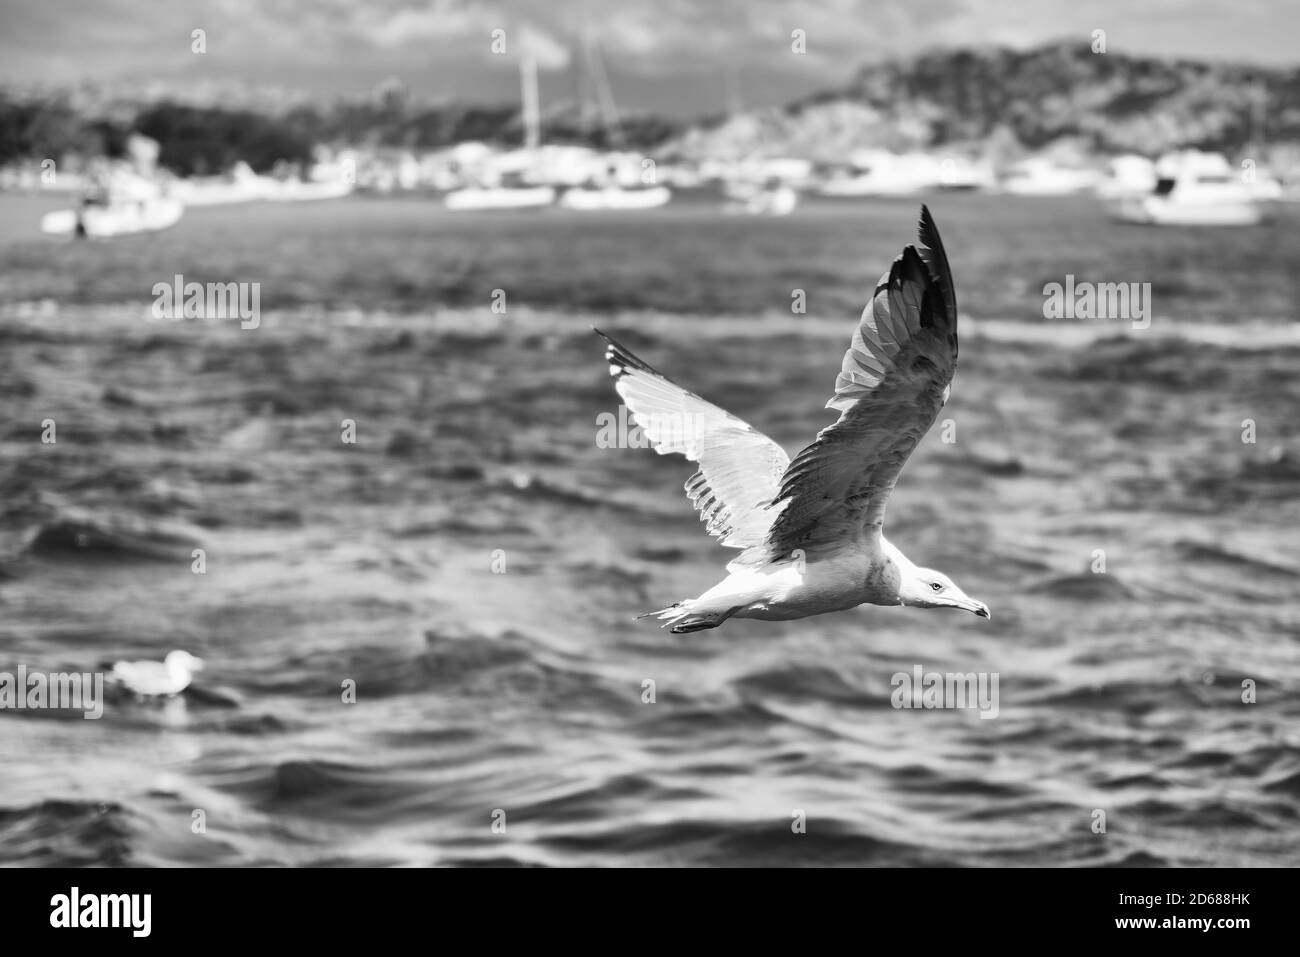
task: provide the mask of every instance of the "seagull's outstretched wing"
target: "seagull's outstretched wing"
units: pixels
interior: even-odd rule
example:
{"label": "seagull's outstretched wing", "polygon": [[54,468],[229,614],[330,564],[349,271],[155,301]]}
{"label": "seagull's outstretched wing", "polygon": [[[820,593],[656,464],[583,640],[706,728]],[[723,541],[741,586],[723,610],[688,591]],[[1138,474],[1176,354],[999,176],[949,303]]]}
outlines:
{"label": "seagull's outstretched wing", "polygon": [[948,395],[957,357],[956,310],[951,271],[930,211],[922,206],[917,245],[908,245],[881,279],[853,337],[827,407],[840,410],[840,419],[820,432],[814,442],[798,454],[783,477],[777,499],[779,512],[762,546],[741,557],[742,562],[778,559],[800,549],[830,544],[881,530],[887,500],[910,454],[934,422]]}
{"label": "seagull's outstretched wing", "polygon": [[776,512],[767,509],[776,497],[790,460],[779,445],[735,416],[674,384],[604,333],[597,331],[607,343],[606,357],[616,390],[658,454],[680,453],[700,467],[685,485],[688,496],[711,534],[727,547],[746,548],[762,543]]}

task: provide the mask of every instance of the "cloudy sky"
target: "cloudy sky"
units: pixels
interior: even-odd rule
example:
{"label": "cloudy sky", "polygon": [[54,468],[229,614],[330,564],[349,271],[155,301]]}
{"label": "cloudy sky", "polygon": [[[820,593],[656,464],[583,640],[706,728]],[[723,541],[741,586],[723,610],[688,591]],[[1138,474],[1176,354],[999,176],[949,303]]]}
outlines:
{"label": "cloudy sky", "polygon": [[[543,64],[542,98],[572,97],[576,81],[570,50],[584,29],[602,54],[619,107],[695,114],[716,111],[731,97],[748,106],[778,103],[845,80],[864,62],[941,46],[996,43],[1019,47],[1074,36],[1086,44],[1094,28],[1107,30],[1108,49],[1284,65],[1300,64],[1296,40],[1300,10],[1293,0],[803,0],[0,0],[0,82],[150,80],[182,86],[227,79],[327,94],[362,94],[387,77],[398,76],[416,96],[497,101],[518,98],[515,60],[491,52],[492,30],[504,29],[508,54],[527,44]],[[191,52],[192,30],[206,31],[206,54]],[[791,52],[794,30],[806,32],[806,54]]]}

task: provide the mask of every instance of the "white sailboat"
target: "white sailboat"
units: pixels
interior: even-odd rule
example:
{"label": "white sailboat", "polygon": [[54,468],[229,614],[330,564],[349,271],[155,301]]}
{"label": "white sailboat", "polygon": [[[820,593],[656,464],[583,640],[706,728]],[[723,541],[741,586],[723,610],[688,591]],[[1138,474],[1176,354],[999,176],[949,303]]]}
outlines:
{"label": "white sailboat", "polygon": [[499,185],[498,186],[466,187],[448,193],[443,200],[448,210],[491,210],[537,208],[551,205],[555,200],[557,191],[551,186]]}
{"label": "white sailboat", "polygon": [[[642,182],[630,184],[627,177],[616,175],[608,168],[587,183],[566,189],[560,198],[559,205],[568,209],[582,211],[621,211],[650,209],[666,205],[672,198],[672,190],[664,184]],[[611,89],[603,64],[589,39],[585,35],[583,47],[588,72],[594,84],[596,97],[609,138],[620,144],[623,138]]]}
{"label": "white sailboat", "polygon": [[665,205],[671,200],[672,194],[668,186],[654,185],[641,188],[628,188],[618,185],[574,187],[566,190],[560,198],[560,205],[568,209],[585,211],[649,209]]}
{"label": "white sailboat", "polygon": [[1264,136],[1268,94],[1266,86],[1256,83],[1251,114],[1250,139],[1246,146],[1246,158],[1242,162],[1242,180],[1255,202],[1264,204],[1260,211],[1275,211],[1277,204],[1289,198],[1281,180],[1267,167],[1256,161],[1253,157],[1262,157],[1268,154]]}
{"label": "white sailboat", "polygon": [[[444,198],[446,209],[459,211],[539,208],[550,205],[556,200],[556,190],[550,185],[534,185],[499,178],[494,182],[468,186],[448,192]],[[535,155],[539,147],[540,137],[540,115],[537,66],[535,58],[526,54],[520,63],[522,111],[525,134],[525,151]]]}

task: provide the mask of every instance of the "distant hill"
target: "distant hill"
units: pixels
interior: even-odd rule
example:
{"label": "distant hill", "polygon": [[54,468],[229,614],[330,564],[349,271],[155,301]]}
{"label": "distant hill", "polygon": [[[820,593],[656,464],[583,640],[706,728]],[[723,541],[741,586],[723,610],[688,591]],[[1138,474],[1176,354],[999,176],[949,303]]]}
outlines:
{"label": "distant hill", "polygon": [[1087,42],[1053,44],[1022,51],[999,48],[948,49],[863,67],[845,87],[822,92],[785,107],[753,112],[694,126],[672,142],[673,150],[694,158],[741,155],[754,151],[827,160],[841,159],[854,147],[909,149],[949,146],[975,152],[1003,153],[1037,149],[1066,140],[1085,151],[1154,154],[1186,145],[1238,154],[1251,142],[1300,147],[1300,71],[1131,56],[1121,52],[1093,53]]}
{"label": "distant hill", "polygon": [[[135,129],[161,143],[160,164],[181,175],[219,172],[242,160],[261,173],[280,162],[305,162],[316,144],[428,150],[476,139],[508,147],[522,143],[524,135],[519,105],[416,101],[388,94],[318,102],[300,97],[235,97],[215,102],[207,89],[200,96],[114,93],[110,96],[78,90],[29,89],[0,92],[0,165],[54,158],[64,164],[100,155],[120,156],[128,133]],[[597,147],[650,148],[682,132],[682,122],[632,113],[621,118],[619,137],[571,103],[553,103],[542,116],[542,139],[549,143],[578,143]]]}
{"label": "distant hill", "polygon": [[[622,117],[622,144],[614,142],[605,127],[571,103],[551,103],[542,119],[543,141],[647,149],[664,158],[737,158],[756,154],[842,161],[856,148],[883,147],[898,150],[945,148],[1000,160],[1047,147],[1076,154],[1130,152],[1155,155],[1174,147],[1191,146],[1238,154],[1262,142],[1289,166],[1300,169],[1300,71],[1131,56],[1116,50],[1096,55],[1085,40],[1020,51],[1001,48],[942,49],[902,60],[866,65],[842,88],[826,90],[789,105],[689,123],[648,115]],[[516,146],[523,137],[518,103],[476,104],[412,99],[400,85],[381,85],[369,96],[325,100],[298,93],[233,84],[176,93],[151,85],[134,88],[86,85],[62,91],[32,89],[0,91],[0,163],[119,153],[127,132],[137,128],[161,142],[161,163],[179,173],[214,172],[241,158],[261,172],[281,161],[301,161],[316,143],[428,150],[471,139]]]}

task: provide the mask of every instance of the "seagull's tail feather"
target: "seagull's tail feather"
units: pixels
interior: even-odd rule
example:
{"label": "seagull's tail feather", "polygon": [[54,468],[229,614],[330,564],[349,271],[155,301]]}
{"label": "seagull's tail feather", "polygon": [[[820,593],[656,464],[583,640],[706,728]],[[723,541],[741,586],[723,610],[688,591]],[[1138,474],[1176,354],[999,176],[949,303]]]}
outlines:
{"label": "seagull's tail feather", "polygon": [[635,620],[643,620],[643,619],[656,616],[660,618],[663,618],[672,614],[682,606],[683,602],[676,602],[671,605],[659,610],[649,612],[636,616]]}
{"label": "seagull's tail feather", "polygon": [[638,616],[638,620],[650,617],[656,617],[664,622],[661,628],[668,628],[673,634],[684,634],[718,627],[740,610],[740,605],[721,612],[715,611],[707,612],[698,609],[692,599],[675,603],[665,608]]}

